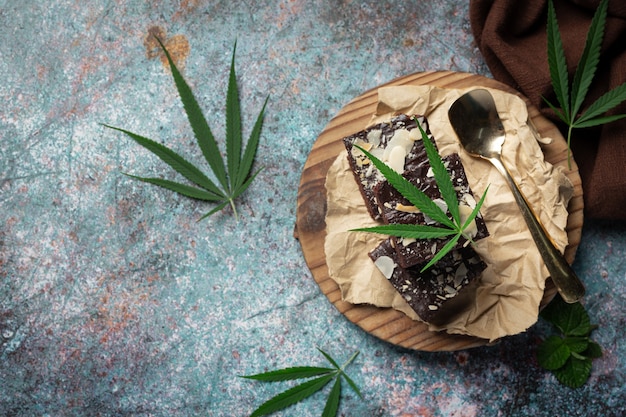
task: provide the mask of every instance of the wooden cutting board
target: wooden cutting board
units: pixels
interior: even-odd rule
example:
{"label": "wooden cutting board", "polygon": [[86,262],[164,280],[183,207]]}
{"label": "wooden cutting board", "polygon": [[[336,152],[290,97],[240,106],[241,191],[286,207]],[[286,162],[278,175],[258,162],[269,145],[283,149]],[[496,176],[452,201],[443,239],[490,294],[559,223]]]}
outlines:
{"label": "wooden cutting board", "polygon": [[[376,87],[353,99],[332,118],[315,142],[303,169],[298,195],[295,236],[300,242],[305,260],[316,282],[329,300],[346,318],[374,336],[393,344],[407,348],[426,351],[453,351],[487,344],[486,340],[473,337],[429,331],[426,324],[412,320],[402,313],[391,308],[380,308],[369,305],[354,305],[343,301],[338,285],[330,278],[324,252],[326,201],[325,179],[328,169],[344,147],[341,139],[365,128],[376,108],[378,99]],[[517,95],[527,103],[529,118],[541,136],[554,138],[553,143],[542,146],[547,162],[567,168],[567,149],[566,142],[555,125],[541,115],[527,99],[511,88],[495,80],[472,74],[447,71],[417,73],[393,80],[383,86],[408,85],[429,85],[446,88],[490,87]],[[569,263],[573,262],[581,236],[583,220],[583,202],[581,181],[576,164],[572,159],[572,170],[565,170],[574,187],[574,195],[569,204],[567,230],[569,242],[565,255]],[[541,306],[548,303],[557,292],[549,279]]]}

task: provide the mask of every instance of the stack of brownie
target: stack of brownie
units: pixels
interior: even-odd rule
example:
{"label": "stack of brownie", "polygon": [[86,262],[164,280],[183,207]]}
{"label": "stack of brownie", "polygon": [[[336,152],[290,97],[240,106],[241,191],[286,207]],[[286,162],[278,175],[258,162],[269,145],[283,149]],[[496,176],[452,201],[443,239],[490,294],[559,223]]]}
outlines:
{"label": "stack of brownie", "polygon": [[[422,191],[447,213],[447,208],[439,190],[427,157],[418,122],[434,144],[426,118],[421,116],[398,115],[389,122],[377,124],[343,139],[351,168],[371,217],[386,224],[417,224],[438,226],[436,222],[423,214],[387,182],[384,177],[361,151],[353,145],[357,145],[380,159]],[[423,272],[419,272],[447,242],[446,238],[432,239],[407,239],[391,236],[369,253],[371,259],[424,322],[435,322],[441,311],[467,287],[478,278],[486,266],[474,250],[465,237],[461,237],[456,246],[434,265]],[[460,213],[470,213],[476,203],[458,154],[451,154],[442,159],[456,189]],[[487,237],[488,232],[484,221],[479,213],[471,228],[467,229],[473,241]]]}

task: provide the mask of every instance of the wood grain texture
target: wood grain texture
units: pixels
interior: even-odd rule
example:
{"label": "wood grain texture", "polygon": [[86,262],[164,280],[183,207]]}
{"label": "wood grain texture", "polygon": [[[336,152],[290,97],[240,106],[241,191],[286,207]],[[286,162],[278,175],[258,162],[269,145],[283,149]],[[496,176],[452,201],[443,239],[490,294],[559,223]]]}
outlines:
{"label": "wood grain texture", "polygon": [[[451,351],[486,345],[487,341],[480,338],[429,331],[426,324],[412,320],[401,312],[388,308],[380,308],[369,305],[354,305],[343,301],[339,287],[329,276],[324,250],[326,202],[325,177],[330,166],[344,147],[342,138],[365,128],[377,106],[377,88],[366,92],[351,101],[329,122],[314,144],[303,169],[298,195],[295,236],[300,242],[305,260],[315,280],[331,303],[349,320],[371,334],[390,343],[410,349],[429,351]],[[521,94],[509,87],[492,79],[472,74],[447,71],[436,71],[411,74],[394,80],[384,85],[429,85],[446,88],[490,87],[517,95],[527,103],[530,121],[541,136],[554,138],[553,143],[542,146],[547,162],[567,168],[567,148],[565,140],[555,125],[545,118]],[[576,164],[572,159],[572,168],[566,171],[574,187],[574,195],[569,204],[567,229],[569,244],[564,253],[569,263],[573,262],[580,241],[583,221],[583,202],[581,181]],[[557,292],[549,279],[541,305],[543,306],[553,298]]]}

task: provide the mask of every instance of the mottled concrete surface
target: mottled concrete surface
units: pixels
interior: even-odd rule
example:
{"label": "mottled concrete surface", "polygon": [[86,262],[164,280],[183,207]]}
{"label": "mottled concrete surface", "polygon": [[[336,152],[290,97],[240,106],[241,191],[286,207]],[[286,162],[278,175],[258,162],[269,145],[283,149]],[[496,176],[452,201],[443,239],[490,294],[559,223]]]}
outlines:
{"label": "mottled concrete surface", "polygon": [[[0,266],[0,416],[243,416],[290,384],[262,384],[237,377],[273,368],[324,362],[314,347],[321,347],[343,362],[356,349],[362,353],[348,371],[363,390],[364,401],[345,389],[340,412],[344,416],[617,416],[626,414],[624,325],[626,286],[626,226],[587,222],[575,267],[589,288],[585,303],[599,329],[593,334],[605,349],[605,357],[594,362],[592,379],[581,389],[566,389],[538,367],[533,356],[539,339],[549,331],[545,323],[492,347],[453,353],[428,354],[400,349],[370,336],[344,318],[321,293],[307,269],[293,232],[299,175],[313,142],[331,117],[354,96],[387,80],[421,70],[448,69],[489,75],[469,32],[468,5],[465,0],[423,2],[418,6],[406,1],[72,1],[0,1]],[[226,79],[233,42],[237,40],[238,71],[246,123],[253,120],[267,94],[271,95],[257,163],[266,169],[238,203],[242,218],[237,224],[228,210],[200,223],[195,221],[212,207],[130,179],[121,172],[177,178],[159,160],[124,137],[99,125],[102,121],[154,137],[197,162],[201,160],[168,70],[146,37],[150,30],[164,37],[200,101],[218,138],[222,139]],[[318,416],[323,408],[323,396],[317,395],[277,416]]]}

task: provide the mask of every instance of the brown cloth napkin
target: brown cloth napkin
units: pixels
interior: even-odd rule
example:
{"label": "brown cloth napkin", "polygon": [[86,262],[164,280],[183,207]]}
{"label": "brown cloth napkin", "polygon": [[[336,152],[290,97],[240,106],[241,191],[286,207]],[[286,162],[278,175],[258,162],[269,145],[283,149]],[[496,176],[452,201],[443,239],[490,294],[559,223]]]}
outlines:
{"label": "brown cloth napkin", "polygon": [[[520,91],[547,117],[556,123],[565,134],[566,128],[543,101],[542,96],[556,103],[552,90],[547,59],[547,43],[546,36],[548,0],[471,0],[470,5],[470,19],[474,37],[495,79],[505,83]],[[586,218],[626,220],[626,119],[596,127],[574,131],[571,147],[574,158],[579,167],[583,187]],[[626,3],[622,0],[610,0],[605,34],[599,66],[583,109],[604,93],[626,81]],[[572,78],[583,50],[589,25],[600,0],[554,0],[555,8],[570,73]],[[607,114],[626,114],[626,102],[622,104]]]}

